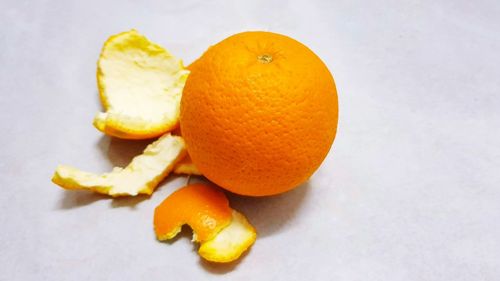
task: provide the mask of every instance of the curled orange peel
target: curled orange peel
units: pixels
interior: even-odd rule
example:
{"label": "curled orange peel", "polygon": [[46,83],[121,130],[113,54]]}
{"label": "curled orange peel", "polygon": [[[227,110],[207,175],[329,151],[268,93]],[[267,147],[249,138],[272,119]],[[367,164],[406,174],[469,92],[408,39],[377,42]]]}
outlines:
{"label": "curled orange peel", "polygon": [[198,253],[207,260],[215,262],[229,262],[235,260],[255,242],[256,236],[256,232],[244,216],[236,211],[230,208],[229,203],[224,193],[215,188],[205,184],[191,184],[176,191],[168,197],[155,209],[154,222],[155,231],[156,235],[159,240],[166,240],[174,238],[181,230],[182,226],[185,224],[189,225],[193,230],[193,241],[201,243]]}
{"label": "curled orange peel", "polygon": [[58,166],[53,176],[52,181],[63,188],[73,190],[79,189],[88,190],[112,196],[134,196],[140,194],[151,194],[161,180],[167,176],[172,170],[177,162],[186,155],[185,144],[181,137],[167,134],[147,146],[143,153],[133,158],[130,164],[124,168],[115,167],[112,172],[99,175],[82,171],[72,167],[63,165]]}
{"label": "curled orange peel", "polygon": [[193,229],[193,241],[202,242],[212,239],[219,231],[231,222],[231,209],[228,201],[224,193],[217,189],[205,184],[192,184],[177,190],[164,200],[155,210],[154,221],[155,231],[159,240],[167,240],[173,238],[180,232],[182,225],[187,224]]}
{"label": "curled orange peel", "polygon": [[230,224],[224,228],[211,240],[201,243],[200,247],[198,251],[199,255],[208,261],[224,263],[233,261],[237,259],[255,242],[257,235],[255,229],[248,221],[244,215],[232,209],[232,219]]}
{"label": "curled orange peel", "polygon": [[98,62],[97,80],[101,100],[105,111],[96,115],[93,124],[99,130],[111,136],[128,139],[144,139],[156,137],[174,129],[178,126],[180,107],[180,101],[183,88],[189,72],[183,65],[181,60],[176,58],[165,49],[149,40],[135,30],[130,30],[110,37],[103,46]]}

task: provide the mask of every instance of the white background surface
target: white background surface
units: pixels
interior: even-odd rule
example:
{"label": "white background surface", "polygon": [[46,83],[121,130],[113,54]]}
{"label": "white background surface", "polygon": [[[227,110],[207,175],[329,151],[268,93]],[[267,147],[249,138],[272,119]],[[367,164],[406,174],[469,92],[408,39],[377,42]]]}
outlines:
{"label": "white background surface", "polygon": [[[500,280],[500,3],[494,0],[470,1],[246,1],[139,1],[2,1],[0,5],[0,129],[2,133],[0,151],[0,280],[431,280]],[[336,78],[340,101],[340,126],[333,149],[322,166],[307,184],[292,192],[272,198],[256,199],[231,196],[232,205],[246,214],[259,232],[259,238],[249,253],[237,263],[217,266],[200,261],[190,241],[188,232],[171,244],[156,242],[152,227],[153,208],[173,191],[185,183],[185,178],[170,178],[150,197],[114,200],[83,192],[66,192],[49,182],[54,169],[58,163],[70,164],[89,171],[105,172],[115,165],[124,165],[148,143],[114,140],[102,135],[90,125],[94,115],[100,108],[95,82],[96,61],[102,45],[109,35],[135,28],[190,63],[210,45],[234,33],[247,30],[268,30],[287,34],[306,44],[324,60]]]}

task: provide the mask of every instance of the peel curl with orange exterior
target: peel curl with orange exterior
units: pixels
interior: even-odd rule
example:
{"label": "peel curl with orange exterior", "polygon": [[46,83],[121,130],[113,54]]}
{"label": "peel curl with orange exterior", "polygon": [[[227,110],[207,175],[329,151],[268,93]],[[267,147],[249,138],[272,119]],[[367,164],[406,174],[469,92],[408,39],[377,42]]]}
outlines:
{"label": "peel curl with orange exterior", "polygon": [[112,172],[99,175],[82,171],[72,167],[63,165],[58,166],[53,176],[52,181],[63,188],[72,190],[79,189],[88,190],[112,196],[134,196],[140,194],[151,194],[161,180],[167,176],[172,170],[176,163],[186,155],[184,140],[180,137],[166,134],[148,146],[141,155],[134,157],[130,164],[124,168],[114,168]]}
{"label": "peel curl with orange exterior", "polygon": [[154,221],[155,231],[159,240],[167,240],[176,236],[181,229],[182,225],[187,224],[193,229],[193,240],[199,242],[210,240],[224,227],[228,225],[231,221],[231,209],[228,201],[224,193],[217,189],[205,184],[191,184],[176,191],[164,200],[155,210]]}
{"label": "peel curl with orange exterior", "polygon": [[255,242],[256,236],[256,232],[245,217],[236,211],[231,209],[228,201],[224,193],[212,187],[205,184],[193,184],[184,187],[171,194],[155,209],[154,222],[156,236],[160,240],[166,240],[174,238],[181,230],[183,224],[188,224],[193,230],[193,241],[200,242],[200,247],[198,253],[207,260],[215,262],[229,262],[235,260]]}
{"label": "peel curl with orange exterior", "polygon": [[145,139],[159,136],[173,129],[178,126],[180,101],[183,88],[189,72],[184,67],[181,60],[174,57],[165,49],[149,40],[135,30],[131,30],[110,37],[104,45],[98,63],[97,81],[100,95],[105,111],[97,114],[94,120],[95,127],[106,134],[125,139]]}

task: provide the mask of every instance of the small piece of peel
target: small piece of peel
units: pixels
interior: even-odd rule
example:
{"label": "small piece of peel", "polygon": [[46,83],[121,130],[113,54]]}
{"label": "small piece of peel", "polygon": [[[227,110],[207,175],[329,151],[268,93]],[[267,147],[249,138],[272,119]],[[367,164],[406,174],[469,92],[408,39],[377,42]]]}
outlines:
{"label": "small piece of peel", "polygon": [[245,216],[234,210],[232,212],[232,221],[228,226],[224,228],[212,239],[206,242],[202,242],[198,251],[199,255],[208,261],[225,263],[233,261],[239,258],[243,252],[244,252],[255,242],[257,235],[255,229],[248,221]]}
{"label": "small piece of peel", "polygon": [[184,157],[186,153],[184,141],[181,137],[166,134],[148,146],[141,155],[135,157],[127,167],[123,168],[116,167],[109,173],[98,175],[92,173],[84,172],[72,167],[62,165],[58,166],[52,179],[54,183],[66,189],[80,189],[93,191],[115,197],[118,196],[134,196],[140,194],[146,194],[150,195],[154,190],[160,181],[170,173],[177,162]]}
{"label": "small piece of peel", "polygon": [[166,240],[174,238],[181,230],[182,225],[187,224],[193,229],[193,241],[201,243],[198,253],[207,260],[215,262],[230,262],[236,259],[254,243],[256,238],[256,234],[255,230],[243,215],[230,208],[228,201],[224,193],[211,186],[204,184],[191,184],[176,191],[168,197],[155,209],[154,222],[155,231],[156,235],[159,240]]}
{"label": "small piece of peel", "polygon": [[196,175],[201,176],[199,175],[203,175],[201,173],[194,164],[191,159],[189,155],[186,155],[182,160],[178,162],[174,168],[173,172],[176,174]]}
{"label": "small piece of peel", "polygon": [[191,184],[177,190],[164,200],[160,205],[156,207],[154,217],[154,224],[156,235],[159,240],[167,240],[176,236],[181,229],[182,225],[187,224],[193,229],[193,240],[199,242],[210,240],[223,228],[231,222],[231,211],[228,200],[223,192],[215,188],[205,184]]}
{"label": "small piece of peel", "polygon": [[174,57],[165,49],[149,40],[135,30],[131,30],[110,37],[105,43],[98,61],[97,81],[100,95],[105,111],[97,114],[94,120],[94,126],[105,134],[126,139],[145,139],[159,136],[177,127],[179,118],[180,102],[183,88],[189,72],[183,65],[181,60]]}

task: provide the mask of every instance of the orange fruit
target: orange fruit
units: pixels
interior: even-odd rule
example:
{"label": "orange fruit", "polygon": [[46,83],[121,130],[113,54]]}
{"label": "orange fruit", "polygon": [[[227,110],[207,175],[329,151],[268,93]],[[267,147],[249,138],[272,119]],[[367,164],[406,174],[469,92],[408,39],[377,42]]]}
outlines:
{"label": "orange fruit", "polygon": [[186,82],[181,101],[180,127],[192,161],[202,174],[219,186],[239,194],[257,196],[277,194],[290,190],[307,180],[320,165],[326,156],[335,138],[338,118],[337,93],[333,77],[321,59],[300,42],[283,35],[267,32],[244,32],[232,36],[211,47],[188,68],[191,72]]}
{"label": "orange fruit", "polygon": [[168,197],[155,209],[154,220],[154,225],[156,234],[159,240],[166,240],[175,237],[181,230],[182,225],[187,224],[193,229],[194,235],[193,240],[203,242],[211,239],[226,226],[230,224],[232,216],[232,210],[224,193],[217,189],[204,184],[191,184],[176,191]]}

